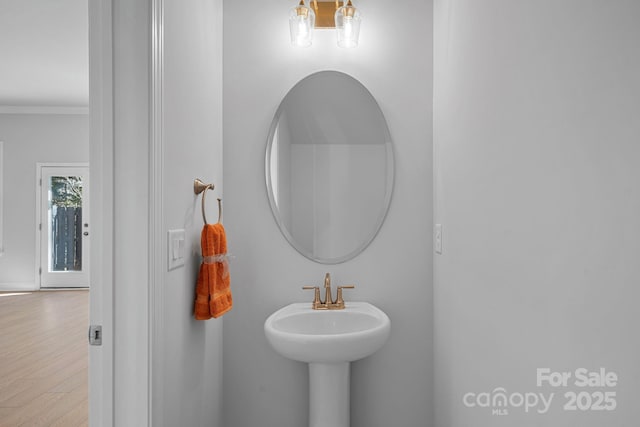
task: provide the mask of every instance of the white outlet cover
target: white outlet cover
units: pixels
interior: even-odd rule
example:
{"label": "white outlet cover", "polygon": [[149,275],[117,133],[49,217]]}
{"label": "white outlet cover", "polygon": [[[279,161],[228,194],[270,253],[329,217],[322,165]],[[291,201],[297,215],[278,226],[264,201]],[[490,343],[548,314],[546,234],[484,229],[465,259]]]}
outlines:
{"label": "white outlet cover", "polygon": [[184,265],[185,261],[185,229],[168,230],[168,243],[167,247],[168,259],[168,269],[169,271]]}
{"label": "white outlet cover", "polygon": [[435,248],[435,252],[438,254],[442,254],[442,225],[440,224],[435,224],[434,243]]}

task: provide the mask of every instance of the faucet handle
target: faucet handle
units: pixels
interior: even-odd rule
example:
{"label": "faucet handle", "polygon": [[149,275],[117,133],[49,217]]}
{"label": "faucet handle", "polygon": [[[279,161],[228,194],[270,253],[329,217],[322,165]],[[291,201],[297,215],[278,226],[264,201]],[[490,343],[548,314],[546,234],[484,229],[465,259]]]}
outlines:
{"label": "faucet handle", "polygon": [[338,308],[343,308],[345,307],[345,303],[343,299],[343,295],[342,290],[345,289],[354,289],[356,285],[341,285],[343,286],[338,286],[337,291],[337,296],[335,304]]}
{"label": "faucet handle", "polygon": [[320,298],[320,290],[318,286],[303,286],[302,289],[305,290],[314,290],[314,299],[312,302],[312,309],[318,309],[318,307],[322,304]]}

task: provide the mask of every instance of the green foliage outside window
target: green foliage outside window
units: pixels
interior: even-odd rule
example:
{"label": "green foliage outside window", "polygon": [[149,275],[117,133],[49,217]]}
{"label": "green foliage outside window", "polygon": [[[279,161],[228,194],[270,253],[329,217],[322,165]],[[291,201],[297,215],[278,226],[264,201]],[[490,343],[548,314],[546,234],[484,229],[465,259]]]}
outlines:
{"label": "green foliage outside window", "polygon": [[82,207],[82,182],[81,177],[67,176],[51,176],[52,205],[60,207]]}

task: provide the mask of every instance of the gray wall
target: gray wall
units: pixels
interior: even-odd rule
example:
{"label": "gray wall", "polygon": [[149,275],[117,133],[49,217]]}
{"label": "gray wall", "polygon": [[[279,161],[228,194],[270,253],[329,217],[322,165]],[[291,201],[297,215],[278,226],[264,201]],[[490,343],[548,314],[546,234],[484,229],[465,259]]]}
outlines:
{"label": "gray wall", "polygon": [[[227,1],[224,5],[224,140],[225,224],[228,230],[234,308],[224,319],[224,427],[299,427],[307,423],[308,411],[307,366],[278,356],[267,343],[262,329],[265,318],[278,308],[295,301],[310,301],[312,296],[300,289],[303,284],[320,284],[326,271],[331,273],[335,284],[354,283],[358,286],[346,298],[369,301],[386,311],[392,321],[391,339],[377,354],[352,365],[352,423],[353,427],[432,426],[432,191],[432,126],[432,2],[409,0],[400,8],[378,1],[362,2],[363,20],[360,46],[353,50],[338,49],[332,31],[317,31],[313,47],[304,50],[290,46],[285,4],[252,0],[247,2]],[[267,134],[278,105],[291,87],[310,73],[331,68],[348,73],[365,85],[377,100],[389,124],[396,157],[396,183],[388,216],[375,240],[361,255],[341,265],[329,266],[312,263],[290,247],[274,222],[266,195],[264,161]]]}
{"label": "gray wall", "polygon": [[[640,391],[640,348],[637,337],[640,266],[640,195],[638,191],[640,150],[640,44],[640,3],[633,1],[566,0],[562,1],[460,0],[435,1],[435,82],[434,86],[435,222],[444,225],[444,254],[435,257],[435,319],[436,425],[444,427],[485,426],[628,426],[637,424],[640,413],[637,398]],[[491,407],[466,407],[462,397],[467,393],[492,392],[499,386],[512,393],[556,393],[547,414],[510,406],[507,415],[492,415]],[[613,411],[565,410],[566,393],[616,393],[617,407]],[[613,387],[577,387],[575,369],[598,370],[603,367],[616,373],[620,380]],[[537,386],[537,368],[571,372],[567,387]]]}
{"label": "gray wall", "polygon": [[35,264],[35,246],[36,220],[35,216],[36,190],[36,162],[89,162],[89,145],[88,116],[81,114],[0,114],[0,141],[4,141],[4,162],[1,167],[4,185],[4,220],[3,227],[4,253],[0,258],[0,289],[36,289]]}

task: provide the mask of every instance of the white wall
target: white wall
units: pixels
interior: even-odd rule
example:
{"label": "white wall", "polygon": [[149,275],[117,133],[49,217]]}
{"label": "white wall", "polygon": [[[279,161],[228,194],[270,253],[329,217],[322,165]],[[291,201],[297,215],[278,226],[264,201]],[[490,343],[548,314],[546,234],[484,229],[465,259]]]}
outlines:
{"label": "white wall", "polygon": [[[392,324],[391,336],[384,348],[370,358],[352,364],[352,427],[432,426],[432,201],[432,129],[431,124],[432,90],[432,2],[410,0],[395,8],[379,0],[364,2],[361,44],[356,50],[337,49],[332,31],[317,31],[313,47],[301,50],[290,45],[286,13],[295,3],[253,1],[225,1],[224,20],[224,142],[225,220],[229,239],[229,250],[234,256],[230,264],[234,309],[224,317],[224,397],[225,427],[267,426],[272,427],[300,427],[308,422],[308,382],[306,365],[285,359],[271,350],[263,334],[263,324],[268,314],[293,301],[311,301],[312,296],[300,289],[302,285],[320,284],[326,271],[332,273],[334,284],[354,283],[358,286],[346,299],[371,301],[389,314]],[[394,145],[396,162],[395,190],[387,218],[374,242],[357,258],[336,266],[317,265],[298,254],[285,240],[272,217],[265,186],[264,164],[267,133],[280,101],[293,85],[310,73],[331,68],[348,73],[365,85],[377,100],[387,120]]]}
{"label": "white wall", "polygon": [[113,252],[114,280],[113,335],[114,360],[113,367],[114,425],[125,427],[147,426],[149,418],[148,384],[149,380],[149,342],[148,338],[149,314],[149,225],[150,105],[149,89],[151,72],[149,62],[151,45],[150,38],[150,3],[146,0],[113,0],[113,68],[114,90],[113,98],[114,144],[114,185],[113,229],[114,239]]}
{"label": "white wall", "polygon": [[[434,222],[444,224],[444,253],[435,259],[435,281],[436,425],[441,427],[488,426],[634,426],[639,418],[640,350],[637,337],[640,266],[640,197],[638,193],[640,148],[640,79],[640,3],[633,1],[566,0],[562,1],[460,0],[435,1],[435,79],[434,128],[436,209]],[[506,416],[491,415],[491,408],[465,407],[462,397],[467,393],[491,392],[501,386],[509,393],[556,393],[547,415],[517,407],[510,407]],[[565,411],[566,392],[617,392],[617,408],[612,411]],[[575,369],[599,370],[602,366],[619,376],[617,387],[576,387]],[[537,367],[573,373],[566,387],[536,386]]]}
{"label": "white wall", "polygon": [[[200,198],[193,194],[193,180],[197,177],[216,184],[216,193],[208,195],[210,217],[215,217],[215,194],[221,195],[222,185],[222,94],[221,42],[222,2],[215,0],[201,0],[188,3],[168,0],[153,5],[164,5],[162,27],[164,32],[163,47],[163,109],[162,143],[158,144],[151,139],[152,95],[151,38],[152,4],[146,1],[114,0],[114,18],[115,226],[114,390],[115,426],[146,426],[150,421],[159,426],[219,427],[221,423],[222,347],[222,320],[196,322],[192,317],[196,272],[200,261],[199,234],[201,227]],[[166,271],[167,230],[185,228],[187,249],[185,266]],[[162,325],[155,325],[162,348],[153,347],[153,371],[149,363],[149,293],[154,303],[161,296],[163,304],[155,315]],[[150,175],[157,167],[163,170],[160,182],[150,183]],[[157,236],[155,227],[149,227],[149,218],[161,218],[161,232]],[[155,259],[156,249],[148,247],[151,236],[161,248],[161,260]],[[161,212],[151,212],[149,202],[161,199]],[[147,388],[151,373],[153,389],[150,397]],[[157,162],[155,149],[159,149],[162,160]],[[158,188],[160,192],[149,194],[149,188]]]}
{"label": "white wall", "polygon": [[186,229],[186,265],[166,273],[164,295],[164,369],[157,375],[164,375],[163,426],[220,427],[222,418],[222,318],[199,322],[193,319],[196,278],[201,259],[200,234],[203,224],[201,212],[201,197],[193,194],[193,179],[199,178],[206,182],[215,184],[215,191],[207,191],[206,208],[208,223],[217,222],[217,197],[223,197],[222,152],[222,0],[197,0],[186,3],[179,0],[164,0],[164,27],[164,124],[164,229]]}
{"label": "white wall", "polygon": [[36,190],[36,162],[87,162],[89,158],[88,116],[84,114],[0,114],[0,141],[4,141],[4,162],[2,166],[2,173],[4,181],[4,253],[0,258],[0,290],[23,289],[36,289],[35,264],[35,246],[36,220],[35,216]]}

